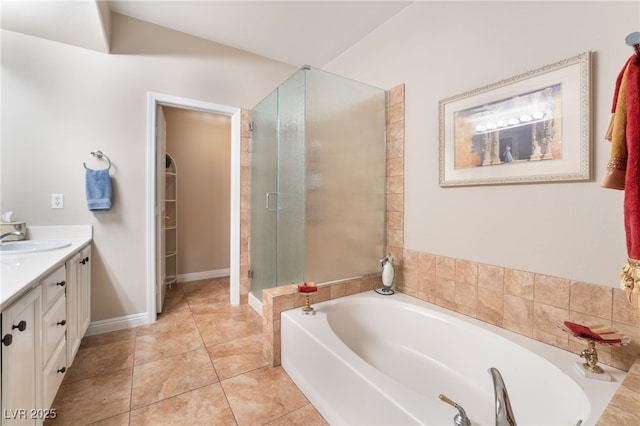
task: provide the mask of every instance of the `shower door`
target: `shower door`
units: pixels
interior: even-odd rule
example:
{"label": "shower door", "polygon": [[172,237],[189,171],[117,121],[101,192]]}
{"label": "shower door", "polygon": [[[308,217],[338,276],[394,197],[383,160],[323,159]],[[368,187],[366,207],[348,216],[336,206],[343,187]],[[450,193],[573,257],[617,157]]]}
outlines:
{"label": "shower door", "polygon": [[263,289],[275,286],[276,280],[276,253],[275,246],[277,239],[277,179],[276,175],[277,167],[278,130],[277,125],[277,104],[278,94],[275,90],[252,110],[251,155],[251,205],[250,266],[251,290],[255,297],[261,300]]}
{"label": "shower door", "polygon": [[262,290],[280,285],[298,282],[304,279],[304,216],[305,194],[304,93],[305,73],[299,71],[252,109],[251,160],[251,235],[250,239],[251,275],[251,291],[258,300],[262,298]]}

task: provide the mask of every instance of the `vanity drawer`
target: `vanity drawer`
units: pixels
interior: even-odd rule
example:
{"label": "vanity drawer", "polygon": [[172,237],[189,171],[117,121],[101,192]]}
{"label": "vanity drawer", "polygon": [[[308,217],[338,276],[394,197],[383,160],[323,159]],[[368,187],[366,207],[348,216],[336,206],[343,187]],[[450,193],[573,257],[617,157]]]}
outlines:
{"label": "vanity drawer", "polygon": [[43,407],[48,409],[51,405],[67,370],[66,361],[66,345],[64,339],[56,349],[53,357],[45,366],[43,370]]}
{"label": "vanity drawer", "polygon": [[64,292],[66,284],[66,270],[65,265],[63,265],[46,277],[41,282],[43,294],[43,311],[47,310],[49,306],[56,298],[60,293]]}
{"label": "vanity drawer", "polygon": [[60,297],[43,317],[42,327],[43,345],[43,363],[46,364],[49,360],[50,356],[58,345],[60,340],[64,340],[66,328],[66,297]]}

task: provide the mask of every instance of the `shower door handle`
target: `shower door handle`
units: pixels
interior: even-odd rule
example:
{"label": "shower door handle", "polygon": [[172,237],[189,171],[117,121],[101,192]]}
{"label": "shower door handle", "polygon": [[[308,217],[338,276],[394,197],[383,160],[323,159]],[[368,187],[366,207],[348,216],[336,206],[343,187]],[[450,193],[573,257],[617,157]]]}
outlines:
{"label": "shower door handle", "polygon": [[277,209],[277,197],[276,200],[276,208],[271,208],[270,205],[270,196],[273,195],[277,195],[277,192],[267,192],[266,195],[265,200],[266,198],[266,205],[265,207],[267,211],[276,211]]}

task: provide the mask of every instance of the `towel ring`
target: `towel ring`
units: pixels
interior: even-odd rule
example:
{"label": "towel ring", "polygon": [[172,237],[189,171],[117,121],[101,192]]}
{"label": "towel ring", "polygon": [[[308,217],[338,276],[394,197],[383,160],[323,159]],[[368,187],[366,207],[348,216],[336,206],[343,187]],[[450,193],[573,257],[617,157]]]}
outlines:
{"label": "towel ring", "polygon": [[[98,150],[98,151],[91,152],[90,154],[96,158],[101,159],[104,157],[108,162],[108,166],[107,170],[110,170],[111,168],[111,161],[107,155],[102,152],[103,151]],[[87,169],[86,163],[83,163],[84,168]]]}

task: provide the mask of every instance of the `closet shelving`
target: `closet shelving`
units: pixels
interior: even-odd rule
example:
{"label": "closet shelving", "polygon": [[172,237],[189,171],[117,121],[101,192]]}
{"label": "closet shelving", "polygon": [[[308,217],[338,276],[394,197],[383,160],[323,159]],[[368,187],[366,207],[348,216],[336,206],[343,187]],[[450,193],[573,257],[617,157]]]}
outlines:
{"label": "closet shelving", "polygon": [[165,285],[170,285],[177,282],[177,234],[178,230],[177,223],[177,166],[175,161],[167,152],[166,157],[165,180],[165,216],[164,220],[165,254],[165,277],[164,281]]}

